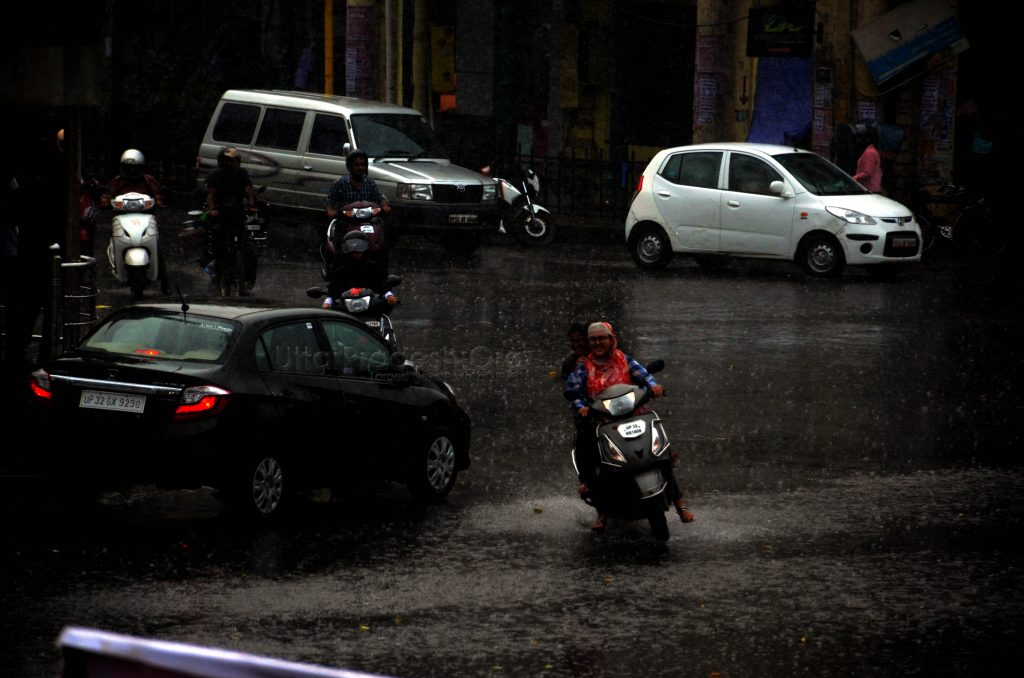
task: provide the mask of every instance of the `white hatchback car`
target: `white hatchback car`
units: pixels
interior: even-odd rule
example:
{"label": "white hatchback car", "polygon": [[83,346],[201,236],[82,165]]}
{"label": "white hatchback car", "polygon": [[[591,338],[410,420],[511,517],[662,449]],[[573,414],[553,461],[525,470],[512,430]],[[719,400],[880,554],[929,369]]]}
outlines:
{"label": "white hatchback car", "polygon": [[685,146],[661,150],[650,162],[641,177],[626,220],[625,233],[628,249],[639,267],[650,270],[666,266],[674,252],[694,255],[701,266],[720,266],[731,257],[793,260],[812,274],[825,277],[838,275],[846,265],[873,265],[876,272],[896,270],[897,265],[921,260],[921,233],[910,209],[895,201],[868,191],[835,165],[813,152],[782,146],[742,143],[720,143]]}

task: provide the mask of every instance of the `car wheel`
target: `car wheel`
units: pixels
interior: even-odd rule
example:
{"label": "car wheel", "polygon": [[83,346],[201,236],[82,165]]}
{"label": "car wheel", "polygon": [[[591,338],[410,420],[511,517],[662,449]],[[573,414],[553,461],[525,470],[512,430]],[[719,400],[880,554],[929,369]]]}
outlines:
{"label": "car wheel", "polygon": [[228,479],[222,492],[217,496],[247,515],[265,518],[279,515],[290,494],[286,494],[286,487],[284,469],[279,458],[271,455],[260,454],[248,457],[236,470],[235,475]]}
{"label": "car wheel", "polygon": [[648,225],[640,228],[632,234],[629,243],[629,251],[634,261],[642,270],[657,270],[665,267],[670,261],[672,254],[671,246],[668,237],[660,227]]}
{"label": "car wheel", "polygon": [[407,485],[411,493],[418,499],[429,502],[441,501],[451,490],[457,478],[455,445],[445,432],[439,431],[429,437],[424,449],[418,450],[415,454]]}
{"label": "car wheel", "polygon": [[804,242],[798,255],[798,263],[813,275],[821,277],[834,277],[839,275],[845,266],[845,256],[840,245],[832,236],[824,234],[816,234],[808,237]]}
{"label": "car wheel", "polygon": [[700,267],[714,270],[727,268],[730,262],[729,257],[720,255],[695,255],[695,260]]}
{"label": "car wheel", "polygon": [[547,246],[553,241],[555,234],[554,224],[551,215],[544,211],[536,213],[530,218],[528,210],[525,208],[518,213],[512,228],[515,235],[523,243],[532,246]]}
{"label": "car wheel", "polygon": [[653,537],[658,541],[664,542],[668,540],[670,536],[665,510],[657,509],[649,515],[648,520]]}

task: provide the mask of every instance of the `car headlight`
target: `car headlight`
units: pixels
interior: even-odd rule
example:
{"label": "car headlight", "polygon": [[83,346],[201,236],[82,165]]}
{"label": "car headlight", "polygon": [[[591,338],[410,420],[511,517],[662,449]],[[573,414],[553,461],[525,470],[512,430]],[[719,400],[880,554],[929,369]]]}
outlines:
{"label": "car headlight", "polygon": [[848,223],[860,225],[873,225],[877,223],[874,218],[859,212],[839,207],[826,207],[825,209],[831,214],[836,217],[843,220]]}
{"label": "car headlight", "polygon": [[482,192],[482,201],[493,201],[497,199],[498,190],[498,186],[495,182],[495,184],[484,184]]}
{"label": "car headlight", "polygon": [[409,200],[433,200],[432,188],[430,184],[399,184],[397,188],[397,196],[402,199]]}

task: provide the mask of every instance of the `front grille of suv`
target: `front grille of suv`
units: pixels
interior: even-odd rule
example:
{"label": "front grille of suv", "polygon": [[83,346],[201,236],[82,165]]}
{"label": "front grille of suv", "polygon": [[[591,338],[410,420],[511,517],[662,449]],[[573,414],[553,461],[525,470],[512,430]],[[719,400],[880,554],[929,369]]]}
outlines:
{"label": "front grille of suv", "polygon": [[[433,184],[432,189],[435,202],[458,203],[480,203],[482,196],[482,185]],[[460,185],[463,190],[459,190]]]}

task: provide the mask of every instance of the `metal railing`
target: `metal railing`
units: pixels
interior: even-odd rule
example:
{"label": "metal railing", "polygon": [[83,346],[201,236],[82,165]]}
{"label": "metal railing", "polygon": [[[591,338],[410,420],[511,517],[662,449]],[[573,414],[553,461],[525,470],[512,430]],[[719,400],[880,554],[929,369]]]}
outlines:
{"label": "metal railing", "polygon": [[[78,261],[64,262],[58,254],[50,259],[48,294],[42,306],[42,320],[40,333],[31,335],[30,340],[37,345],[36,363],[41,363],[76,346],[98,320],[96,309],[99,291],[96,285],[95,257],[81,255]],[[0,314],[3,314],[5,333],[3,339],[5,343],[9,341],[6,331],[11,322],[20,322],[19,318],[12,318],[8,306],[0,303]]]}

